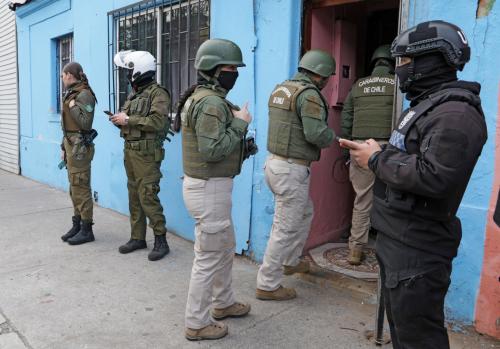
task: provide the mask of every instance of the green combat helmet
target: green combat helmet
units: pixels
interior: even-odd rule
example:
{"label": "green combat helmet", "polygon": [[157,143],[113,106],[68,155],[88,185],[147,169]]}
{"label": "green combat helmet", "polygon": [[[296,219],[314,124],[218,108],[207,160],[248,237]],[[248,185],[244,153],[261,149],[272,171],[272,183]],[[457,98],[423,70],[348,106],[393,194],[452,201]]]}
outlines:
{"label": "green combat helmet", "polygon": [[299,68],[302,68],[325,78],[335,74],[336,64],[334,58],[328,53],[322,50],[314,49],[306,52],[302,58],[299,63]]}
{"label": "green combat helmet", "polygon": [[224,39],[209,39],[201,44],[196,54],[195,63],[195,69],[203,71],[207,71],[212,69],[219,65],[234,65],[238,67],[244,67],[245,65],[243,62],[241,49],[232,41]]}
{"label": "green combat helmet", "polygon": [[391,48],[389,44],[385,44],[387,45],[382,45],[377,48],[373,53],[371,60],[371,64],[373,64],[379,59],[385,59],[389,61],[394,62],[394,59],[391,54],[390,48]]}

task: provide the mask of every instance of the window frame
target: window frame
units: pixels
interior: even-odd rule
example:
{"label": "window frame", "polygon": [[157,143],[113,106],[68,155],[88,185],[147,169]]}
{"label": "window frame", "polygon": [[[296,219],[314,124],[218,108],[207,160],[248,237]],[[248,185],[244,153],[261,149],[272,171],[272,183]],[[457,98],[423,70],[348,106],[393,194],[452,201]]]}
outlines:
{"label": "window frame", "polygon": [[[66,91],[62,79],[62,72],[65,65],[70,62],[74,62],[74,38],[73,33],[68,33],[55,39],[56,43],[56,53],[55,57],[56,61],[56,103],[57,113],[61,113],[63,104],[63,98]],[[62,47],[67,41],[69,44],[69,55],[64,57],[68,59],[63,59],[61,52],[62,51]]]}
{"label": "window frame", "polygon": [[[112,11],[108,12],[108,58],[110,63],[109,68],[109,110],[116,111],[123,106],[123,96],[128,93],[119,89],[123,85],[120,79],[119,68],[114,65],[113,58],[123,44],[127,50],[131,45],[127,43],[126,32],[122,38],[119,30],[123,30],[121,21],[131,20],[154,13],[155,43],[157,66],[156,81],[169,90],[172,98],[171,109],[172,109],[183,91],[196,81],[196,74],[192,74],[194,70],[194,63],[196,51],[200,44],[210,38],[210,0],[146,0]],[[176,11],[179,15],[177,21],[177,30],[173,30],[172,14]],[[177,57],[171,55],[174,38],[176,38],[178,48]],[[168,33],[164,31],[165,19],[170,16]],[[130,28],[125,25],[124,30],[136,31],[139,29]],[[182,9],[187,9],[184,22]],[[196,48],[192,47],[192,40],[196,40]],[[175,75],[173,65],[178,65]],[[187,74],[182,75],[182,70],[187,70]],[[205,23],[200,26],[202,16]],[[168,46],[168,56],[164,54]],[[142,40],[140,39],[130,38],[129,40]],[[196,25],[192,25],[194,18]],[[185,27],[181,31],[181,25]]]}

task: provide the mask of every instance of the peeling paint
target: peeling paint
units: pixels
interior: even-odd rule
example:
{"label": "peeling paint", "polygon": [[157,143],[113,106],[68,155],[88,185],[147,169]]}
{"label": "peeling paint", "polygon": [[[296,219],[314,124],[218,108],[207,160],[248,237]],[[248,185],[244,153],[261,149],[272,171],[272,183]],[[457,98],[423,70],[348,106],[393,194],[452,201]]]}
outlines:
{"label": "peeling paint", "polygon": [[478,5],[476,13],[476,18],[480,18],[483,17],[488,16],[496,0],[478,0]]}

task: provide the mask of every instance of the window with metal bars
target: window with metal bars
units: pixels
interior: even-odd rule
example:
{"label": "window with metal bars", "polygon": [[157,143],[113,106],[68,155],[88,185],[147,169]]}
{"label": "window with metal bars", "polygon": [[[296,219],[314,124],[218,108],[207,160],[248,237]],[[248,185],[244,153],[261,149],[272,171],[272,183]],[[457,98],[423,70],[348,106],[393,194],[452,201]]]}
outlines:
{"label": "window with metal bars", "polygon": [[201,43],[209,38],[210,18],[210,0],[184,0],[180,1],[158,0],[147,0],[110,12],[108,19],[108,56],[110,64],[109,103],[110,109],[116,111],[123,105],[130,90],[126,76],[126,72],[116,67],[112,61],[113,57],[118,51],[131,49],[149,51],[157,60],[157,82],[168,89],[172,98],[172,107],[174,107],[183,91],[196,82],[197,78],[194,63],[196,52]]}
{"label": "window with metal bars", "polygon": [[64,36],[57,39],[56,44],[56,72],[57,90],[57,113],[61,112],[63,99],[66,89],[63,84],[61,76],[64,66],[69,63],[73,61],[74,57],[73,52],[73,34],[69,34]]}

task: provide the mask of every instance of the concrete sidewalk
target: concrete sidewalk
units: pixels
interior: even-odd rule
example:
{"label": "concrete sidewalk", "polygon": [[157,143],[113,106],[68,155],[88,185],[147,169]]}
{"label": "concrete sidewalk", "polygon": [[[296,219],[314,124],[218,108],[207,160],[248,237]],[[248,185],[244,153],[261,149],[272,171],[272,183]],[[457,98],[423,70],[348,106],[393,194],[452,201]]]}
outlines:
{"label": "concrete sidewalk", "polygon": [[[127,217],[107,209],[95,207],[95,226],[96,242],[80,246],[71,246],[61,241],[60,236],[70,227],[72,211],[70,200],[67,194],[27,179],[0,171],[0,349],[33,348],[37,349],[112,348],[375,348],[363,336],[364,330],[372,328],[374,308],[367,298],[338,289],[311,284],[294,277],[286,279],[286,285],[296,287],[300,298],[285,303],[257,301],[254,297],[257,266],[244,258],[237,258],[234,267],[234,287],[239,300],[252,303],[252,312],[248,318],[228,320],[230,335],[220,341],[191,343],[184,339],[184,310],[193,255],[191,243],[174,236],[168,235],[172,251],[168,257],[158,262],[149,262],[146,255],[153,245],[148,231],[149,249],[126,255],[118,254],[117,247],[129,239],[129,225]],[[499,344],[481,337],[452,334],[453,348],[494,348]]]}

